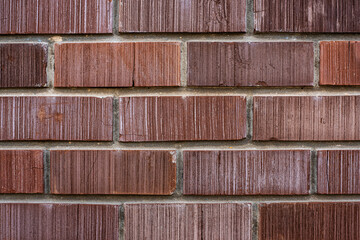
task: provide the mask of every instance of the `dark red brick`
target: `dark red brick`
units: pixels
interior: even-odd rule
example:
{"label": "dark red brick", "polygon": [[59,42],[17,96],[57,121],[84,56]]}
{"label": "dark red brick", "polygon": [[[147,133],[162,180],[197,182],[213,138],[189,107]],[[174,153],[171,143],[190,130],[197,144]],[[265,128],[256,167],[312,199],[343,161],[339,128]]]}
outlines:
{"label": "dark red brick", "polygon": [[246,101],[244,97],[240,96],[185,96],[183,97],[126,97],[120,98],[120,141],[126,142],[165,141],[220,140],[236,140],[245,138],[246,134]]}
{"label": "dark red brick", "polygon": [[314,51],[312,42],[190,42],[188,45],[188,85],[191,86],[287,86],[312,86],[314,75]]}

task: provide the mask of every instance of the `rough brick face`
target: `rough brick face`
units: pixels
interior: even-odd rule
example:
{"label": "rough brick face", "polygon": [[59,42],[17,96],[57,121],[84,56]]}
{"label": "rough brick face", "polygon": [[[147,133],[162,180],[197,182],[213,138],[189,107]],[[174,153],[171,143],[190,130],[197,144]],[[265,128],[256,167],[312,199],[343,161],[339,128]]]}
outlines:
{"label": "rough brick face", "polygon": [[112,98],[80,97],[0,97],[0,141],[25,140],[64,140],[81,141],[112,141]]}
{"label": "rough brick face", "polygon": [[82,151],[78,150],[68,151],[56,150],[58,151],[51,151],[51,166],[50,171],[51,193],[56,194],[126,194],[169,195],[176,189],[176,163],[175,152],[163,151],[95,151],[86,150]]}
{"label": "rough brick face", "polygon": [[119,24],[120,32],[244,32],[246,27],[246,0],[224,0],[216,1],[212,0],[205,2],[194,0],[120,0],[120,22]]}
{"label": "rough brick face", "polygon": [[190,42],[188,45],[188,85],[191,86],[313,86],[314,71],[313,69],[314,61],[314,56],[313,43],[309,42]]}
{"label": "rough brick face", "polygon": [[55,87],[123,87],[164,86],[180,86],[180,43],[166,42],[130,42],[128,43],[63,43],[55,45]]}
{"label": "rough brick face", "polygon": [[0,150],[0,193],[43,193],[43,151],[39,150]]}
{"label": "rough brick face", "polygon": [[235,140],[245,138],[246,132],[246,101],[244,97],[238,96],[190,96],[186,97],[128,97],[120,98],[120,141],[128,142],[155,141],[174,141],[197,140]]}
{"label": "rough brick face", "polygon": [[184,195],[253,195],[257,194],[262,195],[288,195],[309,194],[310,180],[310,151],[304,151],[300,150],[294,151],[284,151],[187,151],[183,152],[184,158]]}
{"label": "rough brick face", "polygon": [[69,34],[112,33],[112,1],[104,0],[23,0],[0,0],[0,14],[1,18],[0,27],[0,34]]}
{"label": "rough brick face", "polygon": [[125,204],[125,239],[156,239],[160,240],[171,239],[192,239],[196,240],[205,239],[227,239],[231,240],[240,239],[251,239],[252,212],[251,214],[251,204],[224,204]]}
{"label": "rough brick face", "polygon": [[320,85],[360,85],[360,41],[328,41],[324,42],[320,42]]}

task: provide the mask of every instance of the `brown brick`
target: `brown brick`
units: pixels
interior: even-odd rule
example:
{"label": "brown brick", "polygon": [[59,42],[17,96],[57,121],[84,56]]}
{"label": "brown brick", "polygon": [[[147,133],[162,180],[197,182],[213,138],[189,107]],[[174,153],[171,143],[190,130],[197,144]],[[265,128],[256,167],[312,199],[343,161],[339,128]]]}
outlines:
{"label": "brown brick", "polygon": [[130,87],[134,86],[138,87],[149,86],[180,86],[180,43],[168,42],[129,42],[127,43],[67,43],[55,44],[55,87]]}
{"label": "brown brick", "polygon": [[254,0],[255,22],[255,31],[264,32],[331,32],[335,33],[348,32],[360,32],[360,3],[359,1],[327,0],[303,0],[299,1],[291,0]]}
{"label": "brown brick", "polygon": [[223,204],[125,204],[125,239],[155,239],[159,240],[172,239],[227,239],[231,240],[240,239],[251,239],[252,216],[250,204],[239,204],[225,203]]}
{"label": "brown brick", "polygon": [[279,239],[284,240],[293,240],[316,239],[327,240],[360,239],[360,202],[314,202],[312,203],[280,203],[260,204],[259,209],[260,216],[259,223],[259,240]]}
{"label": "brown brick", "polygon": [[323,150],[318,152],[317,189],[319,194],[360,194],[360,151],[356,150]]}
{"label": "brown brick", "polygon": [[304,150],[260,151],[251,150],[247,151],[184,151],[184,195],[291,195],[309,194],[310,178],[310,151]]}
{"label": "brown brick", "polygon": [[253,135],[253,140],[268,140],[291,141],[341,141],[360,140],[360,126],[357,122],[360,111],[360,96],[290,96],[262,97],[258,96],[254,98],[254,112]]}
{"label": "brown brick", "polygon": [[246,28],[246,0],[238,0],[236,1],[228,0],[215,1],[213,0],[205,2],[194,0],[120,0],[120,32],[245,32]]}
{"label": "brown brick", "polygon": [[191,86],[313,86],[314,68],[314,58],[313,43],[309,42],[190,42],[188,45],[188,85]]}
{"label": "brown brick", "polygon": [[0,97],[0,141],[23,140],[58,140],[63,141],[67,140],[76,141],[112,141],[112,98],[82,97]]}
{"label": "brown brick", "polygon": [[47,81],[46,71],[47,63],[47,44],[40,43],[38,44],[6,44],[2,43],[4,44],[0,44],[0,88],[30,87],[40,87],[46,85]]}
{"label": "brown brick", "polygon": [[126,97],[120,98],[120,141],[126,142],[159,141],[176,141],[199,140],[236,140],[245,138],[246,134],[246,101],[244,97],[240,96],[186,96],[182,97]]}
{"label": "brown brick", "polygon": [[0,239],[24,240],[41,239],[110,239],[119,239],[119,206],[103,205],[55,204],[12,204],[0,204]]}
{"label": "brown brick", "polygon": [[331,41],[329,42],[320,42],[320,85],[360,85],[360,41]]}
{"label": "brown brick", "polygon": [[112,1],[106,0],[99,1],[97,0],[68,0],[64,1],[48,0],[0,0],[0,14],[1,18],[0,25],[0,34],[69,34],[112,33]]}
{"label": "brown brick", "polygon": [[43,193],[43,185],[44,181],[43,176],[43,150],[0,150],[0,193]]}
{"label": "brown brick", "polygon": [[51,193],[56,194],[124,194],[169,195],[176,189],[176,157],[174,151],[116,151],[102,150],[98,151],[92,150],[76,150],[70,151],[59,150],[55,151],[51,151],[51,162],[50,177]]}

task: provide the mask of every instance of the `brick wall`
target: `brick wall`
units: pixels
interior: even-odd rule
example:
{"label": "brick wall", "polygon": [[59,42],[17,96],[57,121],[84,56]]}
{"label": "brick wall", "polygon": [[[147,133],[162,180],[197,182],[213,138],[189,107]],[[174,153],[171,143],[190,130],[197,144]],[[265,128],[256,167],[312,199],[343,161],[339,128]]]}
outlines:
{"label": "brick wall", "polygon": [[360,2],[347,0],[205,0],[0,0],[0,239],[250,239],[255,240],[360,239],[360,89]]}

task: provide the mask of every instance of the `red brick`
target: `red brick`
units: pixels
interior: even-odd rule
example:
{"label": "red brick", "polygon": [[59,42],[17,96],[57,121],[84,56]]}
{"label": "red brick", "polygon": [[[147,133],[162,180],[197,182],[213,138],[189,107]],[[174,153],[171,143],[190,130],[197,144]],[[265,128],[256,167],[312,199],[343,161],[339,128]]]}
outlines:
{"label": "red brick", "polygon": [[120,98],[120,141],[126,142],[159,141],[176,141],[199,140],[236,140],[245,138],[246,134],[246,101],[244,97],[240,96],[186,96],[182,97],[126,97]]}
{"label": "red brick", "polygon": [[356,150],[323,150],[318,152],[317,189],[319,194],[360,194],[360,151]]}
{"label": "red brick", "polygon": [[359,230],[360,224],[360,202],[313,202],[311,203],[280,203],[260,204],[259,209],[259,240],[279,239],[284,240],[324,239],[325,240],[360,239],[360,234]]}
{"label": "red brick", "polygon": [[106,0],[99,1],[97,0],[68,0],[64,1],[48,0],[0,0],[0,14],[1,18],[0,27],[0,34],[79,34],[102,33],[112,33],[112,1]]}
{"label": "red brick", "polygon": [[43,187],[44,183],[43,174],[43,151],[39,150],[0,150],[0,193],[43,193]]}
{"label": "red brick", "polygon": [[41,87],[46,85],[47,81],[46,69],[47,65],[47,44],[41,44],[43,43],[35,44],[12,44],[0,44],[0,88],[30,87]]}
{"label": "red brick", "polygon": [[312,42],[190,42],[188,45],[188,86],[313,86],[314,71],[313,67],[314,63],[314,51]]}
{"label": "red brick", "polygon": [[112,141],[112,98],[82,97],[0,97],[0,141],[25,140],[33,140],[88,141]]}
{"label": "red brick", "polygon": [[131,42],[126,43],[67,43],[55,44],[55,87],[130,87],[134,86],[138,87],[149,86],[180,86],[180,43],[168,42]]}
{"label": "red brick", "polygon": [[119,206],[103,205],[55,204],[9,204],[0,204],[0,239],[17,239],[21,240],[40,239],[110,239],[119,239]]}
{"label": "red brick", "polygon": [[291,195],[309,194],[310,186],[310,151],[300,150],[263,151],[246,150],[242,151],[184,151],[184,195]]}
{"label": "red brick", "polygon": [[320,42],[320,85],[360,85],[360,41],[331,41],[329,42]]}
{"label": "red brick", "polygon": [[120,0],[120,32],[245,32],[246,28],[246,0],[239,0],[235,1],[227,0],[215,1],[213,0],[205,2],[194,0],[175,0],[171,1],[165,0]]}
{"label": "red brick", "polygon": [[227,239],[231,240],[240,239],[251,239],[252,218],[251,205],[247,204],[226,203],[222,204],[182,204],[125,204],[125,239],[155,239],[159,240],[172,239]]}
{"label": "red brick", "polygon": [[268,140],[291,141],[343,141],[360,140],[360,126],[357,122],[357,118],[360,114],[360,96],[284,96],[268,97],[258,96],[254,98],[254,112],[253,135],[253,140]]}
{"label": "red brick", "polygon": [[264,32],[330,32],[335,33],[360,32],[360,5],[360,1],[327,0],[303,0],[299,1],[291,0],[254,0],[255,24],[255,31]]}
{"label": "red brick", "polygon": [[102,150],[98,151],[92,150],[74,150],[70,151],[60,150],[55,151],[51,151],[51,160],[50,177],[51,193],[56,194],[106,194],[169,195],[176,189],[176,157],[174,151],[116,151]]}

